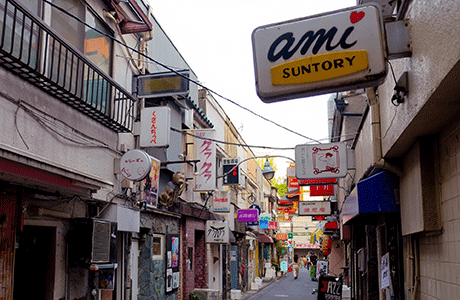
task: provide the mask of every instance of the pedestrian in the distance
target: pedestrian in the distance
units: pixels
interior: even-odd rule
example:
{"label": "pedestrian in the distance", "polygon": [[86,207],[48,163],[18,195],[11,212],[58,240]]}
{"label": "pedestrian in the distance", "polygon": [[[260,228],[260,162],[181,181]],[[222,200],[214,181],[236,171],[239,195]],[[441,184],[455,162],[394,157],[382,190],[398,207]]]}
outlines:
{"label": "pedestrian in the distance", "polygon": [[305,256],[302,256],[300,260],[301,264],[301,268],[305,269],[306,267],[306,265],[307,261]]}
{"label": "pedestrian in the distance", "polygon": [[297,254],[294,255],[293,271],[294,279],[297,279],[298,277],[300,265],[299,264],[299,258]]}

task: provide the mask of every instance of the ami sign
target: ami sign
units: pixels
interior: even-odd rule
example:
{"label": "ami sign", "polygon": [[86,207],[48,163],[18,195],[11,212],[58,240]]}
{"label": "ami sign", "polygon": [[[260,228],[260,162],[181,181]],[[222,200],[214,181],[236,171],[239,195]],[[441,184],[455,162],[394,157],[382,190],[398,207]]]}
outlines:
{"label": "ami sign", "polygon": [[377,86],[383,82],[387,72],[385,59],[382,18],[379,7],[373,4],[359,6],[294,20],[258,27],[252,33],[253,52],[257,94],[265,102],[272,102],[373,86]]}

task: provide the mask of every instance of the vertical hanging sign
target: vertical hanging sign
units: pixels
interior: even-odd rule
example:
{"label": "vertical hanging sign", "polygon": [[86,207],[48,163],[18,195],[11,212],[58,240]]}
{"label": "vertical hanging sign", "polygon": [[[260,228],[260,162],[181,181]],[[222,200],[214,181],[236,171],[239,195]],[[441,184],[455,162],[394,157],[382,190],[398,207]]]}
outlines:
{"label": "vertical hanging sign", "polygon": [[170,142],[170,125],[171,113],[170,108],[166,107],[150,107],[142,109],[141,114],[140,139],[140,147],[168,147]]}
{"label": "vertical hanging sign", "polygon": [[194,143],[195,155],[196,159],[200,161],[197,164],[197,170],[198,174],[195,178],[195,191],[212,191],[216,189],[216,148],[214,140],[213,142],[215,130],[196,130],[195,133]]}

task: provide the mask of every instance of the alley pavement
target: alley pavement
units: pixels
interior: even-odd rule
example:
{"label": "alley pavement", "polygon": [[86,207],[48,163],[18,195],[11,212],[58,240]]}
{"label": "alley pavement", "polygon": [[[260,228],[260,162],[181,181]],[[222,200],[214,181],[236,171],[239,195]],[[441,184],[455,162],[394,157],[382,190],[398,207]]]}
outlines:
{"label": "alley pavement", "polygon": [[300,269],[298,278],[295,280],[292,272],[288,273],[269,282],[264,282],[258,291],[247,291],[242,296],[242,300],[251,300],[260,299],[269,300],[292,299],[315,300],[317,299],[317,294],[312,294],[312,290],[318,287],[318,281],[311,281],[309,269]]}

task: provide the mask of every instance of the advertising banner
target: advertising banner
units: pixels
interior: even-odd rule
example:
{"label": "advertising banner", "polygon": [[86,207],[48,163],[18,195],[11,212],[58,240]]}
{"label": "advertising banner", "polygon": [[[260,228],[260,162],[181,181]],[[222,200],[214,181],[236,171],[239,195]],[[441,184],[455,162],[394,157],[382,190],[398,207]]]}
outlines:
{"label": "advertising banner", "polygon": [[350,90],[372,86],[377,86],[383,82],[386,75],[385,48],[383,30],[383,23],[379,5],[366,4],[358,6],[307,17],[258,27],[252,32],[253,53],[257,93],[263,102],[272,102]]}
{"label": "advertising banner", "polygon": [[147,205],[152,207],[156,207],[158,202],[159,176],[160,178],[160,160],[150,156],[152,166],[148,176],[144,181],[144,199]]}
{"label": "advertising banner", "polygon": [[237,218],[239,222],[257,222],[258,220],[258,210],[256,209],[239,209],[237,213]]}
{"label": "advertising banner", "polygon": [[195,130],[194,146],[195,152],[195,158],[200,161],[197,164],[197,168],[198,174],[195,178],[195,191],[214,191],[216,188],[216,147],[214,140],[215,130]]}

